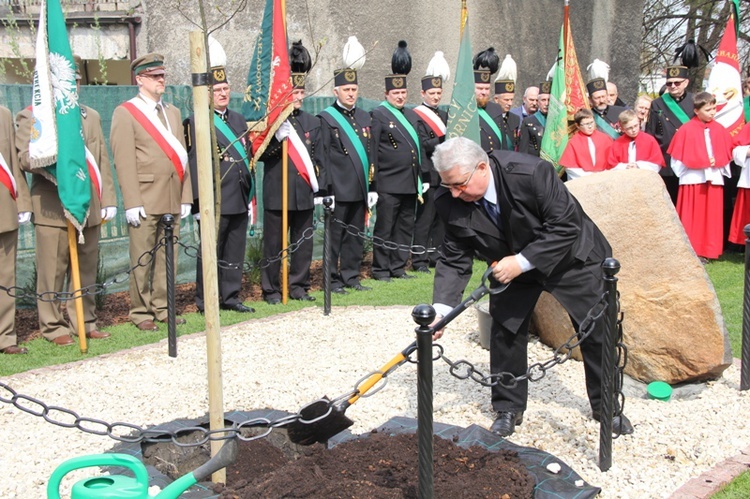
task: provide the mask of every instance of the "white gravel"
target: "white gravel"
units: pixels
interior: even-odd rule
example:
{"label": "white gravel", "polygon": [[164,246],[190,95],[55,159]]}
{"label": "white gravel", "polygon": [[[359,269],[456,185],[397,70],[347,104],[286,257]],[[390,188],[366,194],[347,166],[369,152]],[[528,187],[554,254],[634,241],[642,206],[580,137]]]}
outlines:
{"label": "white gravel", "polygon": [[[581,363],[572,361],[553,369],[542,381],[532,384],[524,423],[509,440],[517,444],[542,449],[565,461],[589,483],[601,487],[603,498],[640,497],[668,497],[685,482],[750,446],[750,398],[739,390],[739,368],[731,366],[721,379],[687,390],[687,395],[665,402],[645,399],[642,389],[630,387],[625,411],[636,427],[635,434],[614,441],[612,469],[603,473],[598,468],[599,425],[590,418]],[[415,338],[410,307],[338,307],[326,318],[318,307],[233,326],[222,331],[225,410],[250,410],[270,407],[293,412],[322,395],[337,396],[351,390],[356,381],[387,362]],[[74,363],[1,378],[18,392],[76,411],[79,415],[111,421],[123,421],[146,427],[181,418],[201,417],[208,409],[205,336],[198,334],[179,339],[177,359],[168,358],[166,342]],[[60,463],[72,457],[105,452],[117,444],[114,440],[52,425],[7,405],[0,404],[0,468],[5,473],[0,485],[0,498],[44,498],[47,479]],[[488,388],[452,377],[442,361],[435,362],[435,421],[464,427],[475,423],[488,427],[492,420]],[[366,432],[395,416],[416,417],[416,368],[406,363],[392,374],[384,390],[351,406],[345,414],[355,421],[354,433]],[[474,313],[470,311],[457,319],[440,342],[451,360],[466,359],[488,373],[488,352],[479,346]],[[530,362],[549,359],[552,351],[534,340],[529,349]],[[64,483],[67,490],[74,481],[97,474],[91,469],[71,473]]]}

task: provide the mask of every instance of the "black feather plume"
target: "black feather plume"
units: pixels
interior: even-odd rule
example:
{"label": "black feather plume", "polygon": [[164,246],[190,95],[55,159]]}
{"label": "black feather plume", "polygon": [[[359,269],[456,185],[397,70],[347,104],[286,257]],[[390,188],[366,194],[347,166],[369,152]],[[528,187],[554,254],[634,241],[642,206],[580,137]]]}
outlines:
{"label": "black feather plume", "polygon": [[696,43],[694,39],[688,39],[687,43],[675,49],[675,54],[673,60],[675,63],[680,58],[683,65],[689,68],[694,68],[699,67],[701,63],[700,58],[701,51],[702,52],[707,62],[711,60],[710,53],[702,46]]}
{"label": "black feather plume", "polygon": [[291,71],[294,73],[307,73],[311,68],[312,63],[309,51],[302,45],[302,41],[300,40],[293,43],[289,54]]}
{"label": "black feather plume", "polygon": [[489,69],[490,73],[492,74],[496,73],[499,67],[500,61],[499,55],[495,51],[493,47],[489,47],[489,48],[479,53],[475,56],[473,61],[474,69],[477,70],[481,68],[485,69]]}
{"label": "black feather plume", "polygon": [[394,51],[392,57],[392,70],[393,74],[404,75],[408,75],[411,69],[412,63],[412,59],[410,54],[407,49],[407,42],[403,40],[398,42],[398,46]]}

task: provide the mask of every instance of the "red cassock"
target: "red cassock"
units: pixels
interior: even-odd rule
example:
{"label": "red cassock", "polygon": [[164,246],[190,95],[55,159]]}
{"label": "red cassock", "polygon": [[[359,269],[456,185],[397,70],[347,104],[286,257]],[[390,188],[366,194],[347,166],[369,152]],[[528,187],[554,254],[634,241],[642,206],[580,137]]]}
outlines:
{"label": "red cassock", "polygon": [[[696,184],[684,184],[680,182],[676,208],[686,232],[697,255],[712,259],[718,258],[723,250],[723,186],[707,182]],[[721,168],[731,162],[732,141],[729,133],[723,126],[715,121],[704,123],[696,116],[680,127],[674,137],[668,151],[671,157],[680,161],[690,170],[704,170],[712,167]],[[705,138],[705,129],[709,131],[715,164],[711,165]]]}
{"label": "red cassock", "polygon": [[[613,141],[609,136],[602,132],[595,130],[590,137],[577,131],[570,139],[560,159],[559,164],[565,167],[580,168],[586,171],[596,172],[606,170],[611,168],[608,164],[609,152]],[[596,164],[592,163],[592,158],[590,152],[588,138],[592,138],[595,148]]]}
{"label": "red cassock", "polygon": [[[750,223],[750,188],[744,186],[742,181],[749,174],[745,171],[748,167],[746,159],[741,166],[740,183],[738,187],[736,199],[728,237],[729,241],[736,244],[745,245],[746,241],[746,237],[744,233],[744,227]],[[741,132],[735,138],[733,145],[734,147],[750,145],[750,122],[743,127]]]}
{"label": "red cassock", "polygon": [[635,139],[625,135],[621,136],[613,142],[608,159],[608,164],[609,168],[613,168],[620,163],[629,163],[628,156],[629,145],[635,141],[636,155],[635,161],[646,161],[664,167],[665,165],[664,158],[658,143],[654,137],[644,132],[639,132]]}

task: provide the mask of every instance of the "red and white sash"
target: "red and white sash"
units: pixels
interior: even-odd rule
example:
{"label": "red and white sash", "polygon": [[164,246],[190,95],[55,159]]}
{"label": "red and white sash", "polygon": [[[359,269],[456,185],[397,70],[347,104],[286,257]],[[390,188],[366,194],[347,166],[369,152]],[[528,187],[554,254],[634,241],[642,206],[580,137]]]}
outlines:
{"label": "red and white sash", "polygon": [[438,138],[446,135],[446,127],[439,115],[425,105],[420,105],[414,108],[414,110],[432,130]]}
{"label": "red and white sash", "polygon": [[314,194],[319,190],[319,185],[315,173],[314,167],[308,151],[304,142],[297,132],[296,128],[292,127],[292,132],[289,136],[288,147],[288,155],[300,175],[311,188]]}
{"label": "red and white sash", "polygon": [[122,104],[154,140],[164,152],[173,164],[181,181],[183,180],[188,158],[187,152],[177,138],[168,130],[164,126],[158,118],[154,115],[153,110],[149,108],[144,100],[138,97],[136,97]]}
{"label": "red and white sash", "polygon": [[15,200],[18,194],[17,185],[15,179],[9,166],[1,153],[0,154],[0,182],[7,187],[10,193],[12,198]]}
{"label": "red and white sash", "polygon": [[98,195],[99,200],[101,201],[102,195],[102,182],[100,170],[95,158],[88,148],[89,147],[85,147],[86,159],[89,174],[91,181],[95,188],[95,191]]}

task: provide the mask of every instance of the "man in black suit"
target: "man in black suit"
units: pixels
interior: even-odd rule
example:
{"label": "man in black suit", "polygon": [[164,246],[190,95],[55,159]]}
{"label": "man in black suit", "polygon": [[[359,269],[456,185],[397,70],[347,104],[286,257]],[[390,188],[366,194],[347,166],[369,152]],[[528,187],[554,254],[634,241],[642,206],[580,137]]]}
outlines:
{"label": "man in black suit", "polygon": [[[241,114],[228,109],[230,97],[230,87],[224,66],[212,67],[210,74],[213,91],[214,108],[213,125],[216,130],[216,148],[220,156],[221,197],[220,214],[217,241],[217,259],[231,265],[221,265],[218,270],[220,308],[245,313],[250,313],[256,311],[251,307],[244,305],[240,297],[243,266],[245,254],[248,220],[248,206],[251,182],[246,144],[247,125],[244,118]],[[198,176],[197,171],[197,154],[195,145],[195,118],[193,114],[184,123],[186,140],[194,200],[192,211],[195,219],[199,220]],[[201,259],[198,258],[196,268],[196,306],[201,313],[204,309],[203,275]]]}
{"label": "man in black suit", "polygon": [[[310,268],[313,252],[313,239],[302,239],[305,230],[313,226],[314,197],[316,193],[322,199],[319,185],[322,162],[319,157],[320,120],[301,109],[305,93],[305,73],[292,73],[294,109],[288,119],[281,126],[260,159],[264,164],[263,195],[264,210],[263,221],[263,259],[271,259],[282,250],[282,140],[288,140],[288,205],[289,243],[302,242],[291,256],[289,275],[289,296],[294,300],[315,301],[308,293],[310,286]],[[280,262],[276,261],[261,269],[261,286],[265,301],[273,305],[281,302]]]}
{"label": "man in black suit", "polygon": [[508,137],[504,136],[501,127],[503,111],[499,105],[490,99],[491,85],[491,74],[490,70],[481,68],[474,71],[475,87],[475,95],[479,117],[481,143],[482,147],[486,152],[490,153],[495,150],[506,149],[512,149],[507,145],[512,143],[512,137]]}
{"label": "man in black suit", "polygon": [[539,157],[549,106],[551,87],[551,81],[546,81],[539,84],[538,103],[538,110],[534,113],[523,119],[520,130],[519,145],[518,151]]}
{"label": "man in black suit", "polygon": [[[561,181],[550,163],[528,155],[512,152],[498,151],[488,156],[478,145],[466,138],[458,137],[438,146],[433,156],[433,162],[443,181],[436,197],[437,210],[446,227],[443,251],[436,267],[433,301],[437,312],[442,315],[459,303],[470,276],[475,253],[490,264],[494,261],[493,276],[500,283],[511,283],[507,290],[490,298],[491,330],[490,359],[491,373],[510,372],[516,377],[527,372],[528,323],[541,291],[548,291],[565,307],[577,329],[592,307],[599,302],[604,290],[601,263],[612,254],[608,242]],[[498,414],[490,430],[502,436],[509,436],[522,421],[527,402],[528,382],[522,381],[512,390],[499,385],[492,387],[492,408]],[[601,407],[601,365],[603,321],[601,317],[591,335],[581,343],[586,379],[586,386],[594,419],[599,419]],[[614,428],[624,435],[633,431],[630,423],[623,414],[614,421]]]}
{"label": "man in black suit", "polygon": [[[434,205],[434,198],[436,190],[440,182],[440,177],[434,169],[431,157],[436,146],[445,140],[446,128],[448,113],[438,108],[442,97],[443,89],[443,77],[430,75],[422,78],[422,104],[413,110],[420,116],[420,126],[427,139],[424,144],[427,165],[430,175],[429,189],[423,193],[423,203],[417,206],[417,215],[414,234],[414,244],[423,246],[427,248],[439,248],[443,239],[443,225],[437,216]],[[412,269],[418,272],[430,273],[429,267],[435,265],[438,252],[412,254]]]}
{"label": "man in black suit", "polygon": [[511,111],[515,93],[515,82],[512,80],[501,80],[495,80],[495,94],[493,98],[494,102],[500,107],[501,113],[498,123],[503,135],[502,150],[516,150],[517,148],[519,131],[521,123],[521,117]]}
{"label": "man in black suit", "polygon": [[[357,71],[349,68],[334,71],[334,86],[335,103],[320,113],[322,157],[326,166],[325,185],[321,186],[334,200],[334,218],[354,227],[358,233],[364,231],[365,210],[374,206],[377,201],[377,195],[371,188],[373,168],[370,158],[371,144],[371,115],[356,106],[358,91]],[[333,223],[331,229],[331,288],[333,293],[346,294],[344,287],[362,291],[371,289],[359,283],[360,268],[363,256],[364,240],[351,232],[339,223]]]}
{"label": "man in black suit", "polygon": [[[391,241],[404,246],[410,246],[414,231],[416,204],[418,199],[423,202],[422,195],[429,186],[429,172],[426,162],[424,146],[425,137],[416,112],[405,107],[407,96],[406,74],[394,74],[385,77],[385,101],[371,112],[373,145],[372,161],[375,171],[373,185],[378,195],[376,209],[377,217],[373,234],[377,240]],[[406,273],[406,263],[411,253],[402,249],[393,250],[377,245],[373,248],[372,274],[374,279],[388,282],[393,278],[408,278],[415,277]]]}
{"label": "man in black suit", "polygon": [[627,108],[610,105],[608,99],[607,82],[602,78],[594,78],[587,83],[587,90],[591,107],[594,114],[596,125],[598,130],[608,135],[614,140],[618,138],[622,133],[619,121],[619,114]]}

